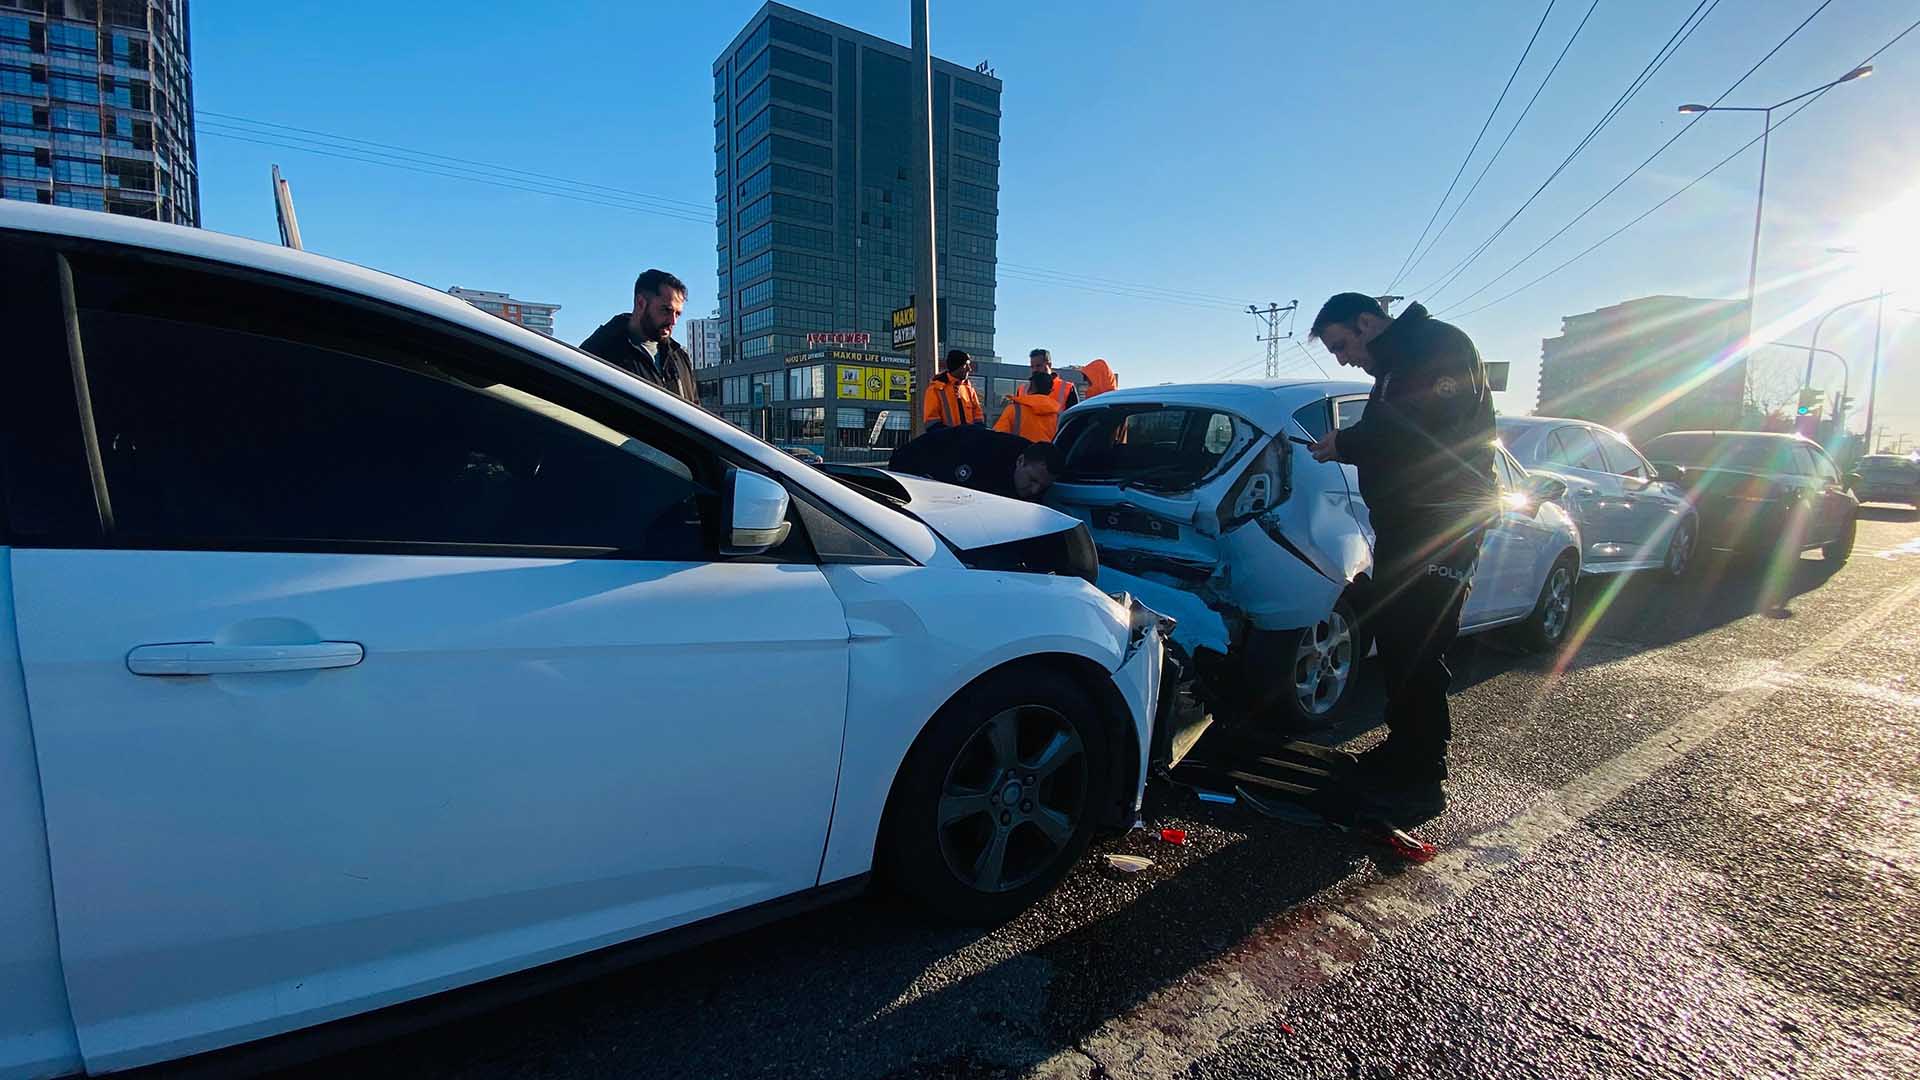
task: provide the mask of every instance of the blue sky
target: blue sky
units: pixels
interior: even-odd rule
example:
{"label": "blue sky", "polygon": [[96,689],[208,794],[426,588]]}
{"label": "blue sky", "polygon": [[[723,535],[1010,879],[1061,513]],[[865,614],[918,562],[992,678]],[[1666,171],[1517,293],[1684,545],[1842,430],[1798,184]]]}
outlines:
{"label": "blue sky", "polygon": [[[1044,344],[1065,362],[1108,357],[1129,386],[1259,370],[1254,318],[1223,303],[1178,302],[1168,292],[1232,302],[1301,300],[1300,337],[1317,303],[1333,291],[1383,289],[1420,233],[1540,18],[1545,1],[1479,4],[1047,4],[934,1],[934,51],[966,66],[987,58],[1005,82],[997,345],[1005,356]],[[318,8],[201,0],[191,9],[197,107],[210,112],[331,132],[678,200],[679,216],[648,214],[233,139],[233,121],[203,123],[200,162],[206,226],[273,240],[268,164],[278,162],[292,183],[308,248],[443,287],[456,284],[560,303],[559,334],[573,341],[628,304],[632,276],[646,264],[672,268],[690,283],[695,314],[714,306],[714,228],[689,207],[712,206],[711,63],[758,6],[749,2],[402,5],[338,3]],[[1546,281],[1483,311],[1461,314],[1565,260],[1685,184],[1760,131],[1757,115],[1715,113],[1511,278],[1464,305],[1458,301],[1534,248],[1686,123],[1678,103],[1713,99],[1818,6],[1818,0],[1725,2],[1549,189],[1450,288],[1426,293],[1524,201],[1670,36],[1693,5],[1652,0],[1601,0],[1531,112],[1434,250],[1396,289],[1459,319],[1488,358],[1515,364],[1503,412],[1531,408],[1541,339],[1558,333],[1560,317],[1651,293],[1730,298],[1744,293],[1758,156],[1756,147],[1625,234]],[[1877,59],[1874,77],[1840,87],[1772,136],[1759,317],[1775,336],[1804,342],[1812,314],[1890,280],[1909,286],[1887,306],[1878,422],[1920,435],[1920,315],[1920,228],[1920,30]],[[1842,74],[1916,18],[1911,0],[1837,0],[1725,102],[1767,105]],[[1460,188],[1464,192],[1593,2],[1559,0]],[[822,0],[807,10],[897,41],[908,36],[905,4]],[[1874,323],[1870,305],[1832,318],[1821,340],[1850,359],[1863,394]],[[1060,287],[1015,267],[1131,284],[1126,289]],[[1838,388],[1838,367],[1823,359],[1817,381]],[[1790,370],[1794,355],[1774,350],[1761,363]],[[1847,257],[1826,253],[1841,244],[1872,249]],[[1289,344],[1290,372],[1311,370]]]}

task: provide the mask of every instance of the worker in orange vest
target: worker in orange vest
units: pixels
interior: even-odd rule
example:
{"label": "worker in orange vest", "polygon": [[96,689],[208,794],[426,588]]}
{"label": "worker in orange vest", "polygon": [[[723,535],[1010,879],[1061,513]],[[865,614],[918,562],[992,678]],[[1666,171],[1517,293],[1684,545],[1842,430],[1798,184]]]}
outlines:
{"label": "worker in orange vest", "polygon": [[1118,378],[1104,359],[1097,359],[1083,367],[1081,371],[1087,382],[1086,391],[1084,397],[1089,399],[1098,395],[1118,388]]}
{"label": "worker in orange vest", "polygon": [[1003,397],[1007,406],[996,422],[995,430],[1016,434],[1033,441],[1052,441],[1057,431],[1059,415],[1080,401],[1071,382],[1053,373],[1049,350],[1035,349],[1030,352],[1030,378],[1027,388],[1021,393]]}
{"label": "worker in orange vest", "polygon": [[944,372],[933,378],[926,394],[923,411],[926,431],[940,427],[955,427],[984,423],[984,411],[978,394],[968,380],[973,364],[972,359],[966,351],[955,349],[946,354]]}

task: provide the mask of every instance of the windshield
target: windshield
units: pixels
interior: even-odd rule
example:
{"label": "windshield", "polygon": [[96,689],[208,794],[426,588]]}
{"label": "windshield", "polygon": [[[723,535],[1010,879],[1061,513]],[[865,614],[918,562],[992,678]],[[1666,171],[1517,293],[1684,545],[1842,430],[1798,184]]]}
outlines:
{"label": "windshield", "polygon": [[1784,439],[1684,433],[1659,436],[1647,444],[1646,453],[1651,460],[1690,467],[1728,469],[1761,473],[1790,473],[1794,471],[1792,455],[1793,441]]}
{"label": "windshield", "polygon": [[1084,483],[1111,482],[1169,491],[1189,490],[1210,478],[1238,457],[1260,433],[1249,424],[1231,414],[1202,407],[1166,406],[1146,404],[1077,411],[1065,424],[1056,441],[1066,459],[1061,481]]}

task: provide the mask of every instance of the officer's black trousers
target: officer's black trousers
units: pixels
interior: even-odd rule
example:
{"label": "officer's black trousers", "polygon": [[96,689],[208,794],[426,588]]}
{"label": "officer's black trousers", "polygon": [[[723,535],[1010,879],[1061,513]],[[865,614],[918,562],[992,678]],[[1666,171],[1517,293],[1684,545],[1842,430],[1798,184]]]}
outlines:
{"label": "officer's black trousers", "polygon": [[1376,520],[1375,583],[1369,612],[1361,617],[1377,641],[1388,701],[1386,718],[1393,755],[1413,775],[1436,774],[1443,777],[1446,748],[1452,733],[1447,695],[1451,674],[1442,657],[1457,637],[1462,606],[1469,592],[1482,534],[1480,528],[1436,523],[1389,523]]}

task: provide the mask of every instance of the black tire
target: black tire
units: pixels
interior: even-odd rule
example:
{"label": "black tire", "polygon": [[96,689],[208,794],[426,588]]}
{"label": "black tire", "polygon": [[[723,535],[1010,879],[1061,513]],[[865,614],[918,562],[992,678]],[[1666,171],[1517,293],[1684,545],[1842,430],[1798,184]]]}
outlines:
{"label": "black tire", "polygon": [[1854,548],[1857,535],[1857,515],[1850,515],[1839,537],[1821,547],[1823,556],[1827,561],[1843,564],[1848,560]]}
{"label": "black tire", "polygon": [[995,925],[1011,918],[1053,889],[1083,854],[1108,800],[1111,776],[1108,728],[1099,706],[1082,686],[1060,670],[1023,664],[991,673],[962,690],[937,713],[907,755],[890,797],[877,852],[880,871],[905,893],[946,919],[970,925]]}
{"label": "black tire", "polygon": [[1573,621],[1578,574],[1576,558],[1570,553],[1563,555],[1554,563],[1545,580],[1533,611],[1518,628],[1518,637],[1521,644],[1530,651],[1547,652],[1558,649],[1564,642]]}
{"label": "black tire", "polygon": [[[1282,717],[1288,724],[1305,727],[1324,726],[1343,718],[1354,695],[1352,691],[1365,644],[1370,640],[1362,628],[1348,599],[1342,596],[1324,620],[1296,632],[1289,652],[1283,659]],[[1310,677],[1313,685],[1310,693],[1307,687]]]}
{"label": "black tire", "polygon": [[1697,518],[1689,516],[1682,519],[1670,537],[1668,548],[1662,566],[1662,574],[1668,581],[1678,581],[1684,579],[1698,555],[1699,531]]}

